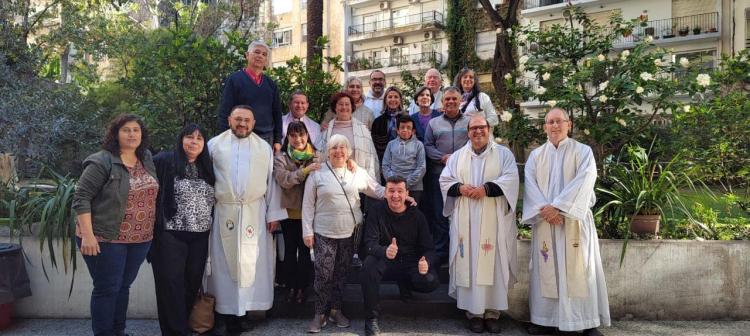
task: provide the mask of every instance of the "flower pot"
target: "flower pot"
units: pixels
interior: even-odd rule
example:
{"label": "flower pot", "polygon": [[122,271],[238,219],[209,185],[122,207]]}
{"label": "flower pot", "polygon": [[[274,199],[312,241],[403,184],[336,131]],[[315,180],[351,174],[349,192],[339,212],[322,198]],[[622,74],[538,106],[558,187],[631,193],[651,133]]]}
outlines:
{"label": "flower pot", "polygon": [[640,234],[657,234],[659,230],[659,226],[660,220],[661,215],[639,215],[633,215],[630,226],[630,232]]}
{"label": "flower pot", "polygon": [[655,34],[655,28],[653,27],[648,27],[644,29],[645,34],[647,35],[654,36]]}

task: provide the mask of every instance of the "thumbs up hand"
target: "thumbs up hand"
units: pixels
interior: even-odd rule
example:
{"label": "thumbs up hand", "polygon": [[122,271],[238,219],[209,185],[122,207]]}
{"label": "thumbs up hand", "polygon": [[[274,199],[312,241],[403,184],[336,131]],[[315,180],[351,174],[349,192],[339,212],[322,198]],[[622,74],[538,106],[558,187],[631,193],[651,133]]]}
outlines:
{"label": "thumbs up hand", "polygon": [[419,259],[418,264],[418,271],[420,275],[424,275],[428,273],[429,267],[429,266],[424,256],[423,256]]}
{"label": "thumbs up hand", "polygon": [[398,250],[397,241],[396,243],[396,239],[394,236],[391,243],[386,250],[386,256],[387,258],[392,260],[396,257]]}

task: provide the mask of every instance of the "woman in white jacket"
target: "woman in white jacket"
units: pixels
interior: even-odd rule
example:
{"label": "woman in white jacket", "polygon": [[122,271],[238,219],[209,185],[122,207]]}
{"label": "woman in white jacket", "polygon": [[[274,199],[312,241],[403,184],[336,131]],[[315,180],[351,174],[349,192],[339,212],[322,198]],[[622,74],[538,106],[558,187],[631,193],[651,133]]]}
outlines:
{"label": "woman in white jacket", "polygon": [[490,125],[491,129],[498,125],[499,120],[489,96],[485,93],[480,91],[475,71],[465,67],[457,74],[454,80],[454,86],[460,89],[462,94],[462,98],[460,108],[461,113],[469,117],[476,114],[484,117]]}

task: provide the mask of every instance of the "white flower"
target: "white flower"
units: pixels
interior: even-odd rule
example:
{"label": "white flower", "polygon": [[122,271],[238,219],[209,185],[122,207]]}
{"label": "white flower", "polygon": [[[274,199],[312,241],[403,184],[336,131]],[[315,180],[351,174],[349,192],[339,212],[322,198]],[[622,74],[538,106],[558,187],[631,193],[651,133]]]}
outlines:
{"label": "white flower", "polygon": [[659,67],[664,65],[661,59],[657,58],[656,60],[655,58],[653,62],[655,66]]}
{"label": "white flower", "polygon": [[501,121],[506,122],[512,121],[511,120],[513,116],[512,113],[511,113],[507,111],[503,111],[501,115],[500,116]]}
{"label": "white flower", "polygon": [[519,64],[518,67],[518,71],[523,73],[524,71],[525,73],[525,64]]}
{"label": "white flower", "polygon": [[616,119],[616,120],[621,126],[626,127],[627,125],[626,121],[623,119]]}
{"label": "white flower", "polygon": [[545,80],[545,81],[550,79],[551,75],[547,72],[546,72],[542,75],[542,79]]}
{"label": "white flower", "polygon": [[621,59],[624,60],[630,55],[630,51],[629,50],[626,50],[622,51],[621,55]]}
{"label": "white flower", "polygon": [[547,102],[550,107],[552,108],[556,106],[557,102],[556,100],[550,100]]}
{"label": "white flower", "polygon": [[683,107],[683,111],[687,113],[688,112],[690,112],[691,108],[691,106],[689,105],[684,105]]}
{"label": "white flower", "polygon": [[598,100],[602,103],[606,103],[608,99],[609,98],[605,95],[600,95],[598,98]]}
{"label": "white flower", "polygon": [[523,43],[527,41],[528,36],[525,34],[519,34],[517,38],[517,41]]}
{"label": "white flower", "polygon": [[601,91],[606,89],[608,85],[608,81],[606,81],[599,84],[599,90]]}
{"label": "white flower", "polygon": [[685,68],[689,67],[690,63],[688,59],[685,57],[683,57],[679,59],[679,64],[684,68]]}
{"label": "white flower", "polygon": [[606,58],[603,54],[599,54],[597,57],[598,61],[602,62],[606,60]]}
{"label": "white flower", "polygon": [[542,95],[546,92],[546,88],[542,87],[544,86],[539,86],[535,91],[536,94],[538,95]]}
{"label": "white flower", "polygon": [[[512,30],[511,28],[507,28],[506,31],[506,32],[508,35],[512,35]],[[498,28],[498,30],[502,29],[500,28]],[[497,32],[499,33],[499,31]]]}
{"label": "white flower", "polygon": [[512,74],[511,73],[507,73],[504,75],[504,79],[509,80],[513,79],[512,78]]}
{"label": "white flower", "polygon": [[638,86],[635,91],[636,93],[640,94],[644,92],[644,88],[640,86]]}
{"label": "white flower", "polygon": [[709,75],[707,74],[699,74],[696,78],[698,85],[705,87],[710,85],[711,79]]}
{"label": "white flower", "polygon": [[527,55],[524,55],[519,58],[519,64],[526,64],[528,62],[529,58]]}
{"label": "white flower", "polygon": [[620,23],[616,26],[621,29],[627,28],[626,27],[626,25],[622,23]]}
{"label": "white flower", "polygon": [[653,42],[653,36],[649,35],[647,36],[646,36],[644,40],[645,42],[645,43],[649,44]]}
{"label": "white flower", "polygon": [[493,140],[498,144],[501,144],[503,141],[503,139],[499,137],[497,137]]}
{"label": "white flower", "polygon": [[584,134],[588,136],[589,134],[590,136],[590,131],[588,129],[584,129],[583,132]]}
{"label": "white flower", "polygon": [[640,78],[645,81],[648,81],[653,80],[653,75],[647,72],[643,72],[640,74]]}

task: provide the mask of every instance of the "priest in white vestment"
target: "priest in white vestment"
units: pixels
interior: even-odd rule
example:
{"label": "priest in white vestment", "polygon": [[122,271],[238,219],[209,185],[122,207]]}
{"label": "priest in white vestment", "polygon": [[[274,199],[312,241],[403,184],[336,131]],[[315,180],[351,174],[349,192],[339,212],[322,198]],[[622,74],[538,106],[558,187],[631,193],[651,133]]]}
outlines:
{"label": "priest in white vestment", "polygon": [[554,108],[546,115],[544,129],[548,137],[548,142],[533,151],[526,162],[522,222],[532,225],[531,266],[529,298],[531,325],[528,330],[530,334],[548,334],[556,328],[562,331],[583,331],[583,335],[602,335],[596,327],[611,325],[606,285],[601,261],[599,244],[591,208],[595,203],[594,187],[597,176],[596,164],[590,147],[567,136],[572,124],[565,110]]}
{"label": "priest in white vestment", "polygon": [[[208,268],[206,276],[206,292],[216,297],[215,310],[218,314],[217,327],[222,328],[221,322],[226,322],[229,331],[245,331],[247,327],[239,327],[240,321],[230,316],[244,316],[247,311],[264,311],[272,308],[275,259],[275,250],[271,233],[278,225],[278,221],[287,218],[286,210],[280,207],[280,190],[272,177],[273,151],[267,142],[252,132],[255,120],[249,106],[236,106],[229,116],[230,129],[211,139],[208,143],[216,174],[214,220],[211,232]],[[219,321],[222,317],[229,321]]]}
{"label": "priest in white vestment", "polygon": [[468,129],[470,142],[451,155],[440,177],[440,185],[445,203],[443,214],[450,217],[449,279],[449,295],[456,299],[458,308],[466,310],[470,331],[477,332],[487,331],[494,333],[500,333],[499,310],[508,310],[508,292],[516,281],[517,268],[516,247],[517,228],[515,222],[515,211],[519,188],[519,175],[514,157],[509,149],[489,141],[490,125],[483,116],[474,116],[469,120]]}

